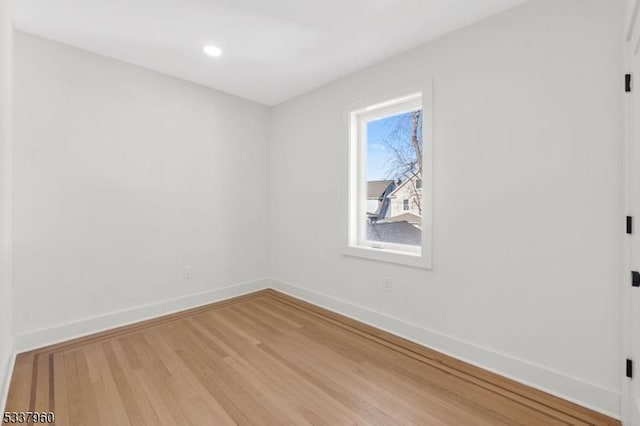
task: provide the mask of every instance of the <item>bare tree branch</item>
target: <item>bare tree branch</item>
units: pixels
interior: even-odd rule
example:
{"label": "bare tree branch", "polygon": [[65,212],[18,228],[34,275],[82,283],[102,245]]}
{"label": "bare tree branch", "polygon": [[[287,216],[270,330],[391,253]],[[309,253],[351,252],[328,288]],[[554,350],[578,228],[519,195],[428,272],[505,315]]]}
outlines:
{"label": "bare tree branch", "polygon": [[[411,178],[416,174],[420,180],[422,176],[423,151],[422,150],[422,111],[413,111],[413,112],[401,115],[398,119],[391,123],[391,130],[389,134],[383,141],[385,145],[391,152],[391,157],[386,161],[387,173],[387,178],[403,182]],[[416,182],[415,180],[410,183],[410,199],[417,207],[422,216],[421,199],[421,189],[416,187]]]}

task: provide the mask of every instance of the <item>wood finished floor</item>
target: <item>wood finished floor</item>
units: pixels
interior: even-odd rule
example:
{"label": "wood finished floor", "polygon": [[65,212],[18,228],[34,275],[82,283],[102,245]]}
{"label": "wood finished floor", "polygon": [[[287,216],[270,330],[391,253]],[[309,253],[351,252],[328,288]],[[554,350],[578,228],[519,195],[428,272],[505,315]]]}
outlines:
{"label": "wood finished floor", "polygon": [[419,425],[498,425],[619,424],[618,421],[480,369],[376,329],[270,290],[246,296],[45,348],[18,356],[7,402],[7,411],[54,411],[57,425],[280,425],[328,424]]}

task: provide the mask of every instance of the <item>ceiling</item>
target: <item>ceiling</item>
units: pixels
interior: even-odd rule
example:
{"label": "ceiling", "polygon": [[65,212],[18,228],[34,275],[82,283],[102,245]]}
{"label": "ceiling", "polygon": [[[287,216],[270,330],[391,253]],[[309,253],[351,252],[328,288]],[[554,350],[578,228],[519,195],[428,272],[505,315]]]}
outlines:
{"label": "ceiling", "polygon": [[[185,79],[268,105],[274,105],[454,30],[524,2],[526,0],[13,0],[14,24],[20,30]],[[224,51],[220,58],[212,58],[203,54],[202,48],[209,43],[218,46]]]}

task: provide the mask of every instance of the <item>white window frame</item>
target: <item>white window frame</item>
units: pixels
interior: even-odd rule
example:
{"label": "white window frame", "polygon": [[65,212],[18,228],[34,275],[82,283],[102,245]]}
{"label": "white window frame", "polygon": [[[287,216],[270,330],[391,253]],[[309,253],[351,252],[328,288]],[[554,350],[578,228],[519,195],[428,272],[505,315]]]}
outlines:
{"label": "white window frame", "polygon": [[[351,110],[348,114],[349,130],[349,188],[348,211],[348,232],[347,245],[344,251],[344,255],[423,268],[431,270],[432,242],[432,129],[431,88],[429,86],[416,93],[381,101],[362,107]],[[412,111],[422,109],[423,126],[422,130],[423,156],[422,196],[424,206],[421,227],[422,237],[421,246],[414,246],[366,240],[366,206],[367,178],[366,174],[367,154],[367,122]]]}

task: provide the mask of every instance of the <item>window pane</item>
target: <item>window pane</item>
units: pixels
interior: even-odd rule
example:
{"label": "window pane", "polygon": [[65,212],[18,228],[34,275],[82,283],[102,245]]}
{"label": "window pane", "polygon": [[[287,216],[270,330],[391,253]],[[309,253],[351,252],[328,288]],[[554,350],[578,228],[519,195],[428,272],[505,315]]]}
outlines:
{"label": "window pane", "polygon": [[422,110],[417,110],[366,122],[367,136],[366,143],[367,159],[366,163],[367,171],[366,217],[361,219],[366,221],[366,239],[370,241],[417,246],[421,246],[422,198]]}

